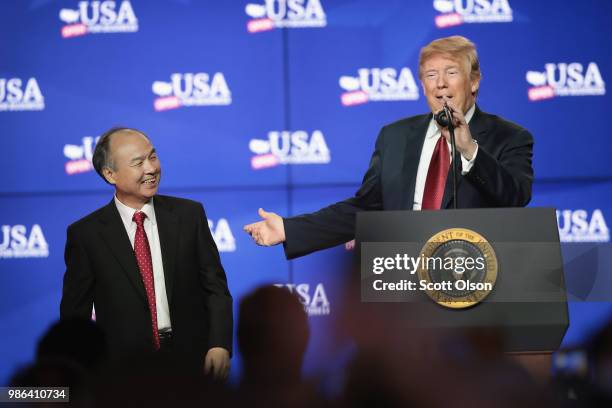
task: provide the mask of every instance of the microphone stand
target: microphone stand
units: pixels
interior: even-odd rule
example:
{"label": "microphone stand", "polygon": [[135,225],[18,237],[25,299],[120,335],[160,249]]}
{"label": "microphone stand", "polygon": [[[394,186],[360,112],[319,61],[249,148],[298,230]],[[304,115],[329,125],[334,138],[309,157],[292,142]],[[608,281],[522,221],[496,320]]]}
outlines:
{"label": "microphone stand", "polygon": [[448,127],[450,135],[451,147],[451,155],[452,159],[451,161],[452,167],[453,207],[456,210],[458,206],[457,185],[457,175],[458,173],[456,155],[456,145],[453,120],[450,110],[445,103],[444,111],[448,120]]}

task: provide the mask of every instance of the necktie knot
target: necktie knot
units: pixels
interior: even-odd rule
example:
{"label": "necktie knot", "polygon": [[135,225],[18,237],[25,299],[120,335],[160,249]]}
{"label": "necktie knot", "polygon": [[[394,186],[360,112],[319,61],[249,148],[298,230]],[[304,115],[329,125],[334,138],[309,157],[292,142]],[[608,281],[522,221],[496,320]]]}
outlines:
{"label": "necktie knot", "polygon": [[141,211],[138,211],[134,213],[132,220],[136,223],[138,227],[142,227],[144,222],[145,217],[146,219],[146,215],[145,213]]}

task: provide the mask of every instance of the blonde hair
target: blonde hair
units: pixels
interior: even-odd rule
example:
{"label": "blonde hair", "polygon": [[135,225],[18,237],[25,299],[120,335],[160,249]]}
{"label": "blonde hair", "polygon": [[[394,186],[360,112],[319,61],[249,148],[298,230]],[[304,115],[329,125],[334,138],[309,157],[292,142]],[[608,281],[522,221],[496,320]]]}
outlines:
{"label": "blonde hair", "polygon": [[441,38],[433,41],[421,49],[419,57],[419,78],[422,79],[424,63],[430,58],[436,55],[441,55],[465,64],[466,68],[470,75],[471,80],[481,80],[481,72],[478,57],[474,43],[462,36],[451,36],[449,37]]}

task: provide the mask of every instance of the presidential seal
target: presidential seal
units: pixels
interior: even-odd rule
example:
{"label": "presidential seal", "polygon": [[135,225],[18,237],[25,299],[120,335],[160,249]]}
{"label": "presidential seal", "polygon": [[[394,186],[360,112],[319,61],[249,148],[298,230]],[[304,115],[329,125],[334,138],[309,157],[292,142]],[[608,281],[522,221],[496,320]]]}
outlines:
{"label": "presidential seal", "polygon": [[483,236],[474,231],[463,228],[452,228],[441,231],[430,238],[424,246],[420,253],[421,262],[418,270],[419,286],[430,298],[441,306],[457,309],[471,307],[481,302],[493,289],[497,278],[498,264],[496,256],[492,246]]}

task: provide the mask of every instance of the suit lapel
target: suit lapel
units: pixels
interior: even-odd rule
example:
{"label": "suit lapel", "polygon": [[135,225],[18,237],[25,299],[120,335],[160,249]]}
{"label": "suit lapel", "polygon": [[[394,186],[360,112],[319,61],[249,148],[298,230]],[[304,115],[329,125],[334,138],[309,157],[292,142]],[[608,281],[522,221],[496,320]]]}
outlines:
{"label": "suit lapel", "polygon": [[[469,124],[470,132],[473,138],[480,144],[482,137],[481,135],[487,131],[487,127],[485,119],[477,104],[473,116]],[[452,203],[453,186],[452,185],[452,170],[450,167],[445,186],[445,191],[441,207],[443,209],[449,208]],[[463,176],[461,175],[462,169],[462,164],[460,152],[457,152],[454,158],[458,162],[457,171],[457,194],[460,195],[460,186],[463,180]],[[458,202],[461,206],[461,201]]]}
{"label": "suit lapel", "polygon": [[414,195],[416,182],[416,178],[421,154],[426,134],[432,115],[424,115],[416,120],[412,125],[404,139],[405,143],[404,148],[404,161],[402,171],[402,175],[403,179],[400,185],[404,187],[401,195],[402,203],[400,209],[405,209],[412,210],[414,201]]}
{"label": "suit lapel", "polygon": [[179,240],[179,216],[173,211],[173,207],[166,197],[160,196],[156,196],[154,200],[154,206],[157,222],[163,264],[167,298],[170,305],[172,304],[172,299],[175,270],[178,244]]}
{"label": "suit lapel", "polygon": [[137,263],[135,255],[126,230],[113,199],[103,210],[100,216],[100,220],[102,225],[101,234],[104,241],[109,248],[111,252],[121,266],[121,268],[126,275],[136,291],[145,303],[147,303],[146,293]]}
{"label": "suit lapel", "polygon": [[484,143],[483,135],[489,130],[490,124],[488,120],[486,115],[481,111],[477,105],[476,105],[474,114],[469,124],[470,131],[473,138],[480,144]]}

